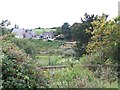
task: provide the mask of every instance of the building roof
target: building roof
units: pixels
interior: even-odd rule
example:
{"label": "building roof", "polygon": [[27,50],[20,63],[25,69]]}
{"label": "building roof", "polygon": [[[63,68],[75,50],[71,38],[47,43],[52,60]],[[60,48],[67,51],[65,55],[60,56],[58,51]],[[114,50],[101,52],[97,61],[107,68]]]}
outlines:
{"label": "building roof", "polygon": [[25,31],[24,29],[18,29],[14,28],[12,32],[13,33],[18,35],[22,35],[26,32]]}

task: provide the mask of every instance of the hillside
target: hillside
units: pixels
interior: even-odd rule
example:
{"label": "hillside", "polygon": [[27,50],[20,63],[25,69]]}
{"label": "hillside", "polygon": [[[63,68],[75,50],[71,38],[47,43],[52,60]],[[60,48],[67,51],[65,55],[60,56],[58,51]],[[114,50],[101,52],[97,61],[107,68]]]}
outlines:
{"label": "hillside", "polygon": [[44,32],[56,31],[56,29],[50,29],[48,28],[44,29],[46,28],[43,28],[39,29],[34,29],[32,30],[38,34],[42,34]]}

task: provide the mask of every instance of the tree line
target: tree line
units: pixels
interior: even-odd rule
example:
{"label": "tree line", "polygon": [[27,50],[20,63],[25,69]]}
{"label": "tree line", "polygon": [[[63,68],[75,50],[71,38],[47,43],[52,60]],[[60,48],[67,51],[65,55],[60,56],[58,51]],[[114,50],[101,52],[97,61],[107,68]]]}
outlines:
{"label": "tree line", "polygon": [[[101,16],[92,14],[92,15],[85,13],[84,16],[84,18],[81,18],[81,22],[79,23],[75,22],[72,26],[68,25],[70,24],[66,22],[60,27],[55,28],[57,29],[56,33],[60,35],[60,34],[63,35],[65,40],[71,41],[76,41],[77,43],[76,47],[75,49],[77,53],[77,57],[81,57],[84,54],[89,54],[94,51],[100,49],[100,51],[103,47],[104,51],[106,47],[107,50],[105,51],[109,51],[109,56],[112,56],[110,53],[113,54],[113,50],[114,52],[114,59],[115,57],[118,61],[119,55],[117,54],[115,54],[115,52],[118,53],[120,46],[120,41],[119,43],[120,37],[120,32],[119,17],[115,18],[112,20],[107,20],[108,16],[107,14],[102,14]],[[104,56],[106,52],[105,53],[104,54]]]}

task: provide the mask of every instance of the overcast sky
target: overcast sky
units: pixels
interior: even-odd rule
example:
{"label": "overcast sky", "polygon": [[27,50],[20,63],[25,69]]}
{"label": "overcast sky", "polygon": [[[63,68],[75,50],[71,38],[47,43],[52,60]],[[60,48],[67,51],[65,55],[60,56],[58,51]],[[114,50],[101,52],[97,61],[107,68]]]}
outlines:
{"label": "overcast sky", "polygon": [[74,22],[80,22],[80,18],[83,17],[84,13],[92,14],[96,14],[101,15],[102,13],[109,14],[109,18],[111,19],[116,17],[118,14],[118,1],[120,1],[120,0],[0,0],[0,21],[3,20],[7,19],[10,20],[13,27],[15,23],[16,24],[20,26],[18,27],[25,28],[31,28],[40,27],[47,28],[57,26],[61,26],[64,22],[68,22],[71,26]]}

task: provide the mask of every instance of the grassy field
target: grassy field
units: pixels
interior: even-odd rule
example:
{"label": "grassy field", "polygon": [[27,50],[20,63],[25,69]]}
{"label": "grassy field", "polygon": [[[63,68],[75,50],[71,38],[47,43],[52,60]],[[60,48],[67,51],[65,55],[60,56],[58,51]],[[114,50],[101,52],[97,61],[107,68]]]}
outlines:
{"label": "grassy field", "polygon": [[42,29],[33,29],[33,31],[34,31],[38,34],[42,34],[43,32],[56,31],[56,29],[52,29],[46,28],[47,29],[42,28],[44,29],[40,28]]}
{"label": "grassy field", "polygon": [[54,66],[59,65],[68,65],[73,62],[70,60],[73,58],[68,57],[70,58],[63,58],[59,55],[36,55],[36,58],[38,62],[41,66],[52,66],[56,65]]}
{"label": "grassy field", "polygon": [[38,46],[42,48],[46,48],[51,49],[49,48],[57,49],[63,44],[66,42],[62,41],[56,41],[58,40],[50,41],[45,41],[38,39],[40,40],[36,39],[34,39],[30,40],[30,41],[37,45],[40,45]]}
{"label": "grassy field", "polygon": [[40,65],[45,66],[52,65],[50,66],[55,65],[56,65],[56,63],[60,58],[60,57],[55,55],[49,56],[51,55],[39,55],[35,57],[37,58]]}

